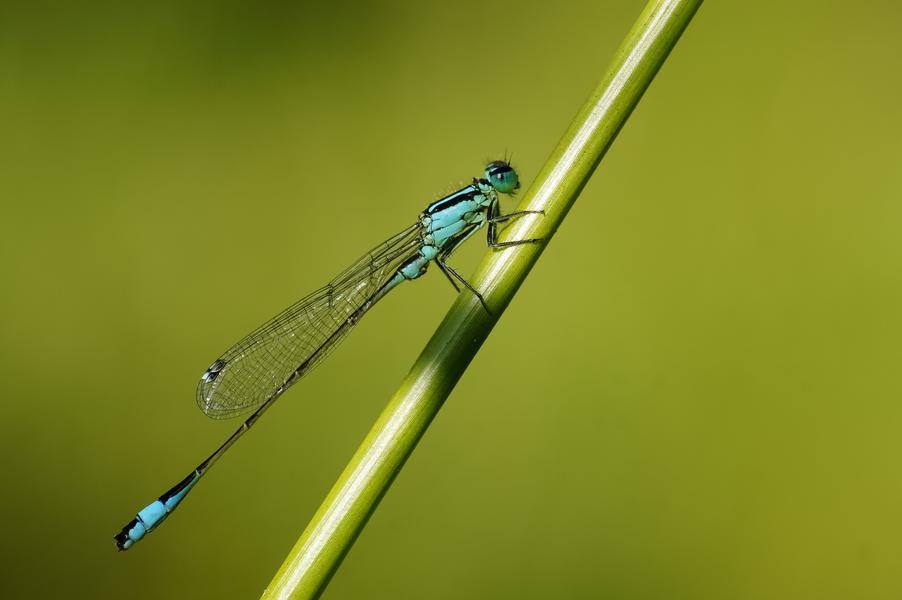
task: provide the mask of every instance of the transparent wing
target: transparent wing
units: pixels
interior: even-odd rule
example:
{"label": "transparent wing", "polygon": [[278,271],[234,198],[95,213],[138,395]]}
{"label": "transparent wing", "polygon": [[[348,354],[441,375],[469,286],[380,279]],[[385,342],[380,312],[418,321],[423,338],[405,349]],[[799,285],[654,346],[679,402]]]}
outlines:
{"label": "transparent wing", "polygon": [[324,287],[300,300],[238,342],[215,361],[200,380],[197,390],[197,404],[208,417],[219,419],[233,417],[252,410],[286,389],[314,367],[340,342],[352,327],[347,318],[360,309],[421,243],[419,224],[415,224],[371,250]]}

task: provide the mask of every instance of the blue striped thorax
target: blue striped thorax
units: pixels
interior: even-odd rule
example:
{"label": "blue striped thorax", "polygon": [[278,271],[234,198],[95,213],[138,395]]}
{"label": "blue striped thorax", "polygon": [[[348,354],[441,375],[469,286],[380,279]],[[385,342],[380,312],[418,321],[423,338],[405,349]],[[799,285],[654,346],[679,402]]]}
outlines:
{"label": "blue striped thorax", "polygon": [[420,222],[424,229],[423,240],[424,246],[431,246],[442,249],[468,226],[482,226],[487,220],[487,213],[498,201],[498,192],[511,194],[520,187],[517,172],[505,161],[494,161],[486,167],[484,179],[474,179],[473,183],[430,204],[420,216]]}
{"label": "blue striped thorax", "polygon": [[414,279],[425,273],[430,261],[435,259],[446,249],[449,253],[454,247],[488,222],[489,213],[497,207],[499,193],[512,194],[520,187],[517,172],[506,161],[494,161],[487,165],[482,179],[474,179],[471,184],[430,204],[419,218],[422,244],[418,254],[410,258],[399,270],[400,279]]}

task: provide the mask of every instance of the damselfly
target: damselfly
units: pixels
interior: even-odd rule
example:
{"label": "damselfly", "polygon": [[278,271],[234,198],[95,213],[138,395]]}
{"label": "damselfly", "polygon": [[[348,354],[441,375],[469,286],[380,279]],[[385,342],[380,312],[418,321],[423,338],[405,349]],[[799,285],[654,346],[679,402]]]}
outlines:
{"label": "damselfly", "polygon": [[211,364],[200,379],[196,394],[198,406],[207,416],[217,419],[227,418],[253,411],[240,427],[213,453],[180,482],[138,513],[115,537],[118,550],[126,550],[155,528],[174,510],[208,470],[261,416],[287,389],[308,373],[328,355],[372,306],[400,283],[418,278],[425,273],[430,262],[434,262],[459,292],[462,286],[474,294],[485,309],[489,310],[482,295],[448,264],[447,260],[462,243],[485,225],[488,246],[495,249],[541,241],[534,239],[500,242],[496,240],[497,224],[512,218],[541,211],[517,211],[501,215],[498,193],[512,195],[519,187],[518,175],[507,161],[492,161],[485,169],[484,178],[474,179],[471,184],[430,204],[414,224],[371,250],[325,286],[299,301],[237,343]]}

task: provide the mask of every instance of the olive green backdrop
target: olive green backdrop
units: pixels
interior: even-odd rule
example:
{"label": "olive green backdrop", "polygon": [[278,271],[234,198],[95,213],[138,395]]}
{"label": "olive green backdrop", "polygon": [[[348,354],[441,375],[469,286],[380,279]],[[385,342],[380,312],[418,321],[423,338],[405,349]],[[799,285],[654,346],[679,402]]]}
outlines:
{"label": "olive green backdrop", "polygon": [[[111,536],[139,509],[186,474],[238,425],[207,420],[194,405],[194,385],[206,366],[227,346],[413,220],[424,205],[480,173],[485,160],[510,153],[527,186],[645,3],[631,2],[154,3],[140,8],[111,3],[4,3],[0,11],[0,395],[3,401],[0,593],[3,597],[254,598],[260,593],[446,310],[454,292],[438,272],[395,292],[372,312],[330,360],[288,394],[203,482],[171,520],[130,552],[117,555]],[[902,204],[901,8],[894,2],[710,2],[703,6],[543,257],[337,573],[325,598],[898,598],[902,593],[902,384]],[[485,246],[474,239],[455,261],[469,274]]]}

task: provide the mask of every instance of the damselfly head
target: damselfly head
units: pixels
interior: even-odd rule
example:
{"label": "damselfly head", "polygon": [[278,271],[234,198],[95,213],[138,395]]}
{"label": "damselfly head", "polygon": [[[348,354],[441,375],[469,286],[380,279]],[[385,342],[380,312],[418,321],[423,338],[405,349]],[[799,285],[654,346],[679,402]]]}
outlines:
{"label": "damselfly head", "polygon": [[500,193],[511,194],[520,187],[518,176],[516,172],[508,162],[498,160],[488,164],[485,171],[485,177],[494,188]]}

